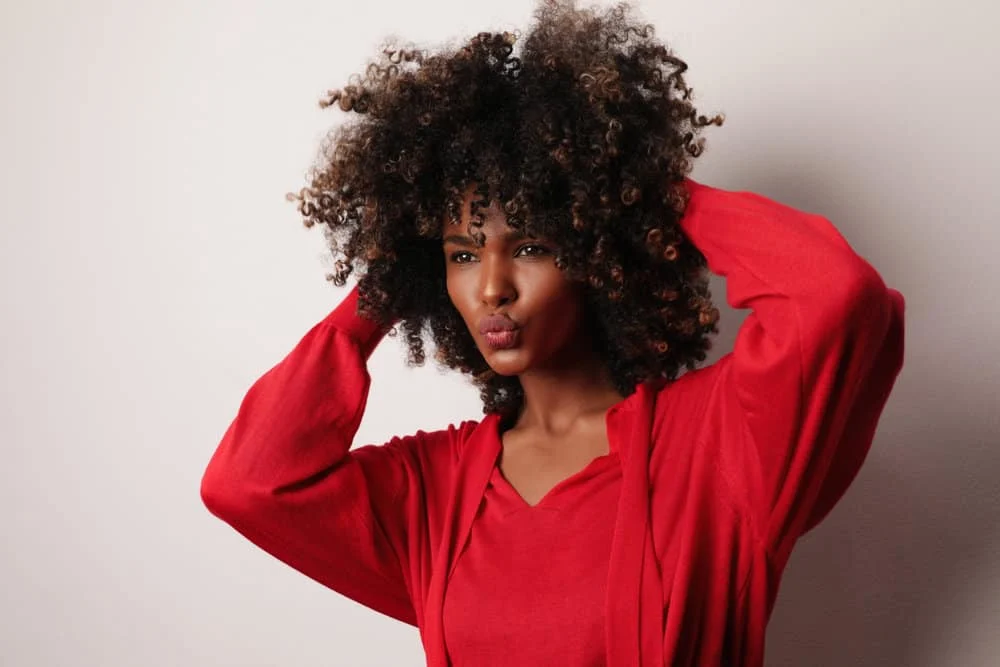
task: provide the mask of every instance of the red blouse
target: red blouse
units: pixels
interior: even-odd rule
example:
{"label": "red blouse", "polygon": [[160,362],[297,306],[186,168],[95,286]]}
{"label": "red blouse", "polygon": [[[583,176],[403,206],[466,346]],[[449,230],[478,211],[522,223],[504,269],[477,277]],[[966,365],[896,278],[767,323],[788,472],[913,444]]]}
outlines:
{"label": "red blouse", "polygon": [[602,667],[606,664],[604,633],[608,567],[622,474],[618,455],[615,451],[592,460],[584,469],[558,483],[534,506],[529,505],[503,475],[498,465],[493,470],[466,549],[460,554],[444,602],[444,635],[454,666],[572,665],[576,667]]}

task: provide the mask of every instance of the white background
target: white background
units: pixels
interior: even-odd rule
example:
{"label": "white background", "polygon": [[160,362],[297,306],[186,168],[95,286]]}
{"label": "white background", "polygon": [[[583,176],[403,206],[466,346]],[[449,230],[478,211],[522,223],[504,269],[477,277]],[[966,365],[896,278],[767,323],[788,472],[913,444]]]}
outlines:
{"label": "white background", "polygon": [[[184,0],[172,2],[46,2],[5,2],[0,11],[0,217],[0,441],[0,663],[6,666],[423,665],[417,631],[334,594],[255,548],[202,507],[198,490],[203,469],[250,384],[288,351],[345,294],[323,280],[329,266],[320,230],[306,230],[284,192],[300,188],[323,134],[345,114],[317,108],[317,99],[361,69],[384,36],[395,33],[429,46],[484,29],[525,28],[531,2],[471,3],[459,0],[345,2]],[[828,217],[906,300],[906,364],[884,413],[870,457],[848,494],[824,524],[800,542],[786,573],[767,641],[769,666],[993,665],[1000,646],[993,633],[1000,624],[1000,423],[1000,272],[993,261],[1000,249],[997,9],[987,1],[648,2],[639,9],[691,68],[687,78],[701,112],[726,112],[726,126],[707,130],[708,146],[692,177],[717,187],[752,190]],[[359,441],[369,442],[479,416],[478,396],[459,378],[404,367],[399,340],[387,340],[372,358],[373,389]],[[724,282],[715,277],[712,289],[725,314],[713,359],[728,350],[744,313],[724,309]]]}

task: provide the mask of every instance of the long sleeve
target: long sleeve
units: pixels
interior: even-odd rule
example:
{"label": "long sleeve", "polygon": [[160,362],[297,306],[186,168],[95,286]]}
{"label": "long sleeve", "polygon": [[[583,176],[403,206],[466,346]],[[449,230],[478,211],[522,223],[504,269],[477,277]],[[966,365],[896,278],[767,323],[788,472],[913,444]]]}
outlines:
{"label": "long sleeve", "polygon": [[880,414],[903,363],[903,295],[886,287],[879,273],[853,250],[834,226],[820,215],[802,212],[754,193],[726,191],[685,180],[692,197],[681,223],[688,236],[707,258],[710,271],[726,277],[726,299],[731,307],[751,310],[737,333],[733,351],[719,360],[718,389],[723,407],[724,442],[718,467],[745,504],[772,563],[782,568],[797,537],[818,523],[845,492],[868,453]]}
{"label": "long sleeve", "polygon": [[326,318],[314,326],[285,358],[252,384],[202,477],[201,494],[207,508],[265,551],[339,593],[393,618],[415,625],[416,619],[406,579],[406,506],[416,500],[409,495],[405,448],[423,445],[422,439],[439,435],[420,433],[379,445],[368,445],[349,451],[362,417],[370,382],[365,362],[385,332],[357,314],[357,287]]}

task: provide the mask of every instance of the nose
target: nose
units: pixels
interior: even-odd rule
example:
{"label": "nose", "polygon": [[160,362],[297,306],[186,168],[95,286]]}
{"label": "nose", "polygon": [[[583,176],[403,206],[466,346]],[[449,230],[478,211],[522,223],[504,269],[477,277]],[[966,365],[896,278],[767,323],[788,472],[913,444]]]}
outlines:
{"label": "nose", "polygon": [[509,263],[505,258],[491,255],[483,259],[481,266],[480,279],[480,297],[483,304],[491,309],[495,309],[513,302],[517,297],[517,292],[513,283]]}

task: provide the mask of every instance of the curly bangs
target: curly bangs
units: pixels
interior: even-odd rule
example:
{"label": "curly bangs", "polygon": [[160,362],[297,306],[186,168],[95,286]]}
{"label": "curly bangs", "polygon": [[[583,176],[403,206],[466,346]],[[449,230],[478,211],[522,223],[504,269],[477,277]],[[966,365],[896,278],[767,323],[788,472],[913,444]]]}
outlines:
{"label": "curly bangs", "polygon": [[287,197],[296,202],[306,227],[322,224],[336,263],[328,279],[341,286],[357,268],[361,313],[385,326],[397,325],[405,335],[411,365],[425,363],[425,337],[432,339],[439,362],[469,375],[480,390],[485,412],[516,413],[524,399],[517,377],[499,376],[490,369],[447,294],[441,240],[445,225],[458,223],[466,187],[475,184],[480,200],[472,203],[473,236],[479,244],[487,202],[497,201],[511,226],[555,244],[557,266],[585,285],[587,319],[619,392],[628,396],[641,381],[676,378],[681,367],[691,370],[706,357],[719,315],[711,300],[705,259],[678,225],[688,201],[683,182],[704,145],[701,127],[723,124],[723,116],[698,116],[683,76],[688,66],[655,38],[653,26],[632,19],[632,9],[625,1],[605,10],[576,8],[571,0],[541,0],[528,34],[482,32],[454,48],[435,51],[388,46],[343,88],[330,91],[320,104],[358,115],[329,134],[306,187]]}

